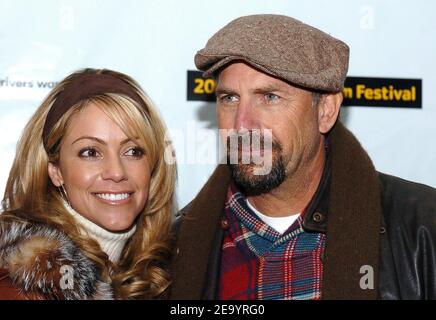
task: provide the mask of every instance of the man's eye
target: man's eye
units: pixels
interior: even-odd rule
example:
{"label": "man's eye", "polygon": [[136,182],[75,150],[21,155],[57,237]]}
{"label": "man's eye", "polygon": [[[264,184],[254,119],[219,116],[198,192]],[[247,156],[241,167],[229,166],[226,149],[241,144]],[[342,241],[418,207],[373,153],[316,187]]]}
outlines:
{"label": "man's eye", "polygon": [[79,156],[83,158],[87,158],[96,157],[99,155],[96,149],[87,147],[89,148],[87,148],[81,149],[79,152]]}
{"label": "man's eye", "polygon": [[268,93],[264,95],[266,96],[265,97],[268,102],[273,102],[278,100],[281,98],[277,95],[272,93]]}
{"label": "man's eye", "polygon": [[127,150],[125,154],[128,156],[131,156],[137,158],[142,158],[140,157],[144,156],[145,152],[142,148],[138,147],[133,147],[135,148],[129,148],[131,149]]}
{"label": "man's eye", "polygon": [[228,95],[224,95],[220,97],[219,98],[220,101],[230,103],[228,102],[233,102],[237,101],[237,97],[235,95],[231,95],[229,93]]}

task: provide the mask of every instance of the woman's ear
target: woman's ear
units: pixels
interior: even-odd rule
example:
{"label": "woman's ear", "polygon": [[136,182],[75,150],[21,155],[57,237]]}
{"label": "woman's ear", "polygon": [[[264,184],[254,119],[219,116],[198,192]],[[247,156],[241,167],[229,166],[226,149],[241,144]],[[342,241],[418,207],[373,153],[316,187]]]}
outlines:
{"label": "woman's ear", "polygon": [[343,95],[341,91],[337,93],[333,93],[323,94],[323,95],[317,107],[318,109],[318,121],[319,129],[320,133],[324,134],[330,131],[330,130],[336,122],[343,99]]}
{"label": "woman's ear", "polygon": [[59,187],[63,185],[63,180],[62,175],[58,166],[57,166],[51,162],[49,162],[48,165],[48,174],[53,184],[57,187]]}

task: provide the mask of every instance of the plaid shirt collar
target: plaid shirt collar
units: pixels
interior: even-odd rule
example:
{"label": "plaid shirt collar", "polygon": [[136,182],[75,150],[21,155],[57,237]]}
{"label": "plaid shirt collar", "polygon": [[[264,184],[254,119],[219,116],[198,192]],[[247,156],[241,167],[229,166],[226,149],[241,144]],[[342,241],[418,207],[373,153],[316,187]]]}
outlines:
{"label": "plaid shirt collar", "polygon": [[[304,216],[304,212],[300,215],[294,223],[282,234],[271,227],[262,220],[248,207],[245,195],[238,189],[236,185],[232,183],[229,187],[227,196],[226,207],[226,211],[230,211],[233,215],[240,222],[244,232],[252,232],[263,238],[268,240],[273,243],[278,244],[288,241],[289,239],[298,235],[303,232],[304,232],[302,224],[302,216]],[[237,229],[237,225],[236,221],[230,221],[230,225]]]}

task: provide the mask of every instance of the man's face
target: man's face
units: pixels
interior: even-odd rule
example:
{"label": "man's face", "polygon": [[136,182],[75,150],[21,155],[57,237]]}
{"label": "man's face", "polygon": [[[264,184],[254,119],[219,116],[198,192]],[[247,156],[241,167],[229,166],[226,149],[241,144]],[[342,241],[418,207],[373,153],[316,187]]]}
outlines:
{"label": "man's face", "polygon": [[[323,142],[318,123],[318,115],[317,108],[312,105],[312,93],[308,91],[292,86],[287,83],[259,71],[243,63],[234,63],[222,70],[219,75],[217,89],[217,112],[219,129],[250,130],[272,130],[272,167],[270,173],[263,175],[255,174],[256,163],[243,164],[239,160],[238,164],[230,164],[235,181],[245,188],[247,192],[260,193],[268,192],[278,186],[287,178],[313,160]],[[261,144],[261,153],[267,152]]]}

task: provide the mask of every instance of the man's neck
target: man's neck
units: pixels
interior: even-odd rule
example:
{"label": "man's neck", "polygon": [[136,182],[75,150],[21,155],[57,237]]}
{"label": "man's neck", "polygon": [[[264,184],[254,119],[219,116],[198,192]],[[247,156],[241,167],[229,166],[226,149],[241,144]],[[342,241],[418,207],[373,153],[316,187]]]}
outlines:
{"label": "man's neck", "polygon": [[253,206],[265,215],[273,217],[283,217],[301,213],[311,200],[317,189],[321,179],[325,163],[325,149],[322,143],[313,161],[301,167],[291,175],[278,187],[267,193],[254,196],[248,196],[248,199]]}

